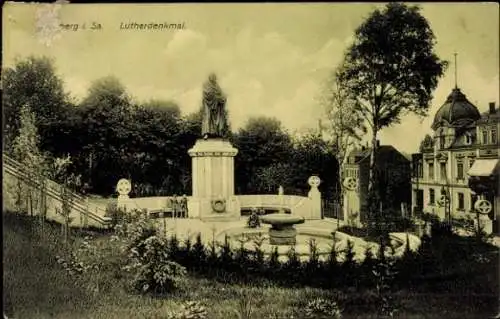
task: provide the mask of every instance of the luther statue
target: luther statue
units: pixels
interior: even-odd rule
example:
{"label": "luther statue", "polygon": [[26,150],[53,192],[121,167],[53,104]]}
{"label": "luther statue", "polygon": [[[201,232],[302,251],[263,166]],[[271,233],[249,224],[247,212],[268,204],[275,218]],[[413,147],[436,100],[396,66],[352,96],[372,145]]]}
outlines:
{"label": "luther statue", "polygon": [[220,87],[217,82],[216,74],[211,74],[203,87],[203,103],[202,136],[205,138],[225,138],[228,131],[227,116],[225,105],[227,100]]}

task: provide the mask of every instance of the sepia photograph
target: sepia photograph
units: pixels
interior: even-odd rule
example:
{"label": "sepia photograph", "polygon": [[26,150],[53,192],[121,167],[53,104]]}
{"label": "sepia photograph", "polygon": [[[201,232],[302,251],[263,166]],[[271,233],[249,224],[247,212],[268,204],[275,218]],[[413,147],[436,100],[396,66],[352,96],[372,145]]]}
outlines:
{"label": "sepia photograph", "polygon": [[344,3],[338,2],[246,3],[80,4],[58,1],[49,4],[5,2],[2,15],[2,156],[3,318],[167,319],[474,318],[500,318],[500,122],[499,5],[494,2],[418,3],[414,2]]}

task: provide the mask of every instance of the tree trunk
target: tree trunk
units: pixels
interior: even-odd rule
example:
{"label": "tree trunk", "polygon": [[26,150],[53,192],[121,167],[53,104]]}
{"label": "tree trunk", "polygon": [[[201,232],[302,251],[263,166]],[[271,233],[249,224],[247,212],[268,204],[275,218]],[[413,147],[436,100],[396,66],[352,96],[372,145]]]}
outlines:
{"label": "tree trunk", "polygon": [[28,205],[29,215],[32,216],[33,216],[33,202],[32,195],[33,192],[30,186],[28,189]]}
{"label": "tree trunk", "polygon": [[378,228],[379,226],[379,218],[377,218],[379,214],[379,206],[377,194],[376,183],[376,166],[377,144],[377,137],[378,131],[374,125],[372,132],[372,137],[370,155],[369,179],[368,192],[368,200],[365,214],[368,225],[369,232],[372,232],[373,227]]}
{"label": "tree trunk", "polygon": [[372,139],[371,143],[372,145],[370,153],[370,162],[369,181],[369,185],[368,187],[369,193],[373,191],[375,186],[375,169],[377,146],[377,138],[378,130],[374,128],[372,132]]}

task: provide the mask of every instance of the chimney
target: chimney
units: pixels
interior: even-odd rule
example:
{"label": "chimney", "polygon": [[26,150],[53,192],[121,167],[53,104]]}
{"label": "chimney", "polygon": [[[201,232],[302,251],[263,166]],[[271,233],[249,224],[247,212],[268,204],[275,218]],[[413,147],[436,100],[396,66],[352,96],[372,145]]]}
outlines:
{"label": "chimney", "polygon": [[489,105],[489,113],[492,114],[496,113],[495,104],[495,102],[490,102]]}

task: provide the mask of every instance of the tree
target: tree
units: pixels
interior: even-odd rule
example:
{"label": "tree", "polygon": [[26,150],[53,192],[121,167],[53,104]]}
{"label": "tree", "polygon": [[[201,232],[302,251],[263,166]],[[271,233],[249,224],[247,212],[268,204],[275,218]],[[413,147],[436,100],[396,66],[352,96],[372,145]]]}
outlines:
{"label": "tree", "polygon": [[252,185],[252,176],[260,169],[274,164],[287,162],[290,158],[292,146],[291,138],[283,129],[279,120],[269,117],[261,116],[251,118],[247,121],[246,125],[237,132],[234,137],[234,142],[239,151],[238,155],[235,160],[235,174],[240,193],[245,192],[256,192],[255,186]]}
{"label": "tree", "polygon": [[189,162],[186,143],[182,137],[183,123],[178,105],[169,101],[154,100],[143,104],[136,109],[130,122],[131,134],[128,145],[128,157],[126,161],[129,168],[130,177],[137,183],[149,183],[162,193],[175,193],[184,190],[180,182],[185,175],[186,167]]}
{"label": "tree", "polygon": [[[355,110],[355,101],[349,96],[346,85],[339,76],[339,73],[333,72],[328,79],[320,96],[320,105],[324,107],[328,120],[326,127],[327,132],[333,144],[333,149],[339,168],[338,175],[340,179],[344,176],[343,171],[344,165],[350,152],[358,145],[366,131],[362,116]],[[343,200],[344,188],[341,180],[337,186],[339,188],[338,195],[340,200]]]}
{"label": "tree", "polygon": [[56,208],[56,212],[63,217],[62,230],[63,237],[66,243],[69,241],[70,235],[70,225],[72,221],[71,214],[75,200],[75,192],[81,185],[81,176],[69,172],[69,168],[71,164],[71,159],[69,155],[63,158],[57,158],[53,161],[49,177],[61,183],[60,184],[59,195],[61,199],[61,208]]}
{"label": "tree", "polygon": [[419,147],[419,152],[421,153],[426,150],[433,147],[434,143],[434,141],[432,137],[428,134],[426,134],[426,135],[422,141]]}
{"label": "tree", "polygon": [[279,186],[288,187],[292,185],[291,166],[287,163],[274,163],[268,166],[257,168],[252,178],[252,184],[256,186],[256,191],[261,194],[276,194],[278,190]]}
{"label": "tree", "polygon": [[[87,95],[81,103],[79,107],[81,114],[81,131],[78,142],[81,146],[81,151],[76,154],[72,154],[74,159],[74,167],[84,172],[89,172],[90,161],[92,161],[91,173],[92,188],[99,193],[110,194],[119,176],[128,176],[128,167],[125,162],[130,137],[130,123],[132,122],[133,108],[131,100],[127,93],[125,88],[118,79],[108,76],[95,81],[90,87]],[[94,163],[93,159],[98,159]]]}
{"label": "tree", "polygon": [[[447,62],[440,60],[433,50],[435,43],[435,37],[426,19],[421,15],[419,6],[409,6],[399,3],[388,3],[383,11],[377,9],[356,29],[354,43],[348,48],[343,62],[339,70],[340,79],[346,84],[346,89],[349,95],[355,102],[356,111],[364,118],[366,124],[371,130],[370,178],[369,189],[372,194],[375,180],[374,175],[374,169],[377,147],[377,136],[380,130],[400,121],[401,117],[409,112],[424,116],[427,112],[432,98],[432,94],[447,66]],[[370,205],[377,206],[376,201],[372,200]]]}
{"label": "tree", "polygon": [[294,140],[293,143],[292,155],[289,161],[292,168],[292,184],[296,193],[305,194],[309,191],[309,186],[306,182],[311,175],[316,175],[320,177],[322,181],[319,187],[322,193],[323,197],[331,199],[336,189],[338,167],[338,163],[335,156],[333,146],[330,141],[323,139],[321,135],[315,132],[310,132]]}
{"label": "tree", "polygon": [[35,115],[35,122],[38,127],[43,141],[45,133],[45,128],[48,124],[57,119],[68,102],[68,97],[64,90],[62,81],[56,74],[53,61],[46,57],[39,57],[31,56],[26,59],[19,61],[12,67],[4,69],[2,77],[3,85],[2,99],[3,107],[3,114],[4,150],[10,152],[13,145],[13,141],[18,131],[21,124],[20,111],[23,106],[28,106]]}
{"label": "tree", "polygon": [[35,122],[35,114],[26,103],[20,110],[20,123],[19,134],[15,137],[13,145],[13,156],[24,166],[26,175],[25,189],[19,184],[17,189],[20,193],[17,195],[19,204],[23,202],[23,197],[26,195],[27,205],[30,215],[34,215],[35,208],[40,201],[36,193],[37,185],[44,181],[44,172],[43,168],[45,159],[39,148],[40,139]]}

